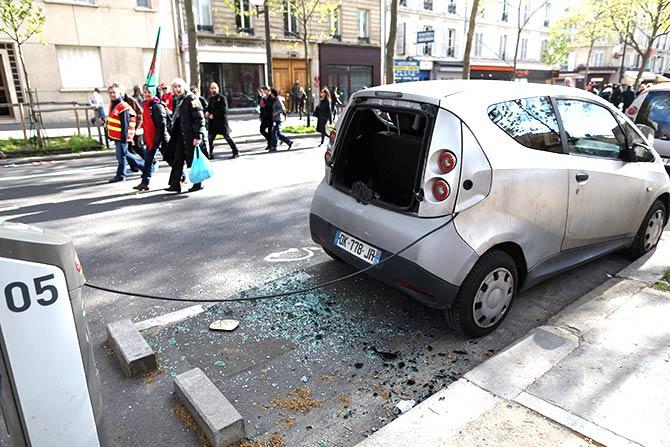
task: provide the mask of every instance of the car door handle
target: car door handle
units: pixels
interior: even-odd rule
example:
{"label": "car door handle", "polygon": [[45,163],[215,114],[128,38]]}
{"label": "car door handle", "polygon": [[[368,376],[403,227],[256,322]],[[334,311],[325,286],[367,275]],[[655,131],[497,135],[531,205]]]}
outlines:
{"label": "car door handle", "polygon": [[589,177],[589,175],[585,173],[577,173],[575,177],[577,182],[579,183],[583,183],[588,181]]}

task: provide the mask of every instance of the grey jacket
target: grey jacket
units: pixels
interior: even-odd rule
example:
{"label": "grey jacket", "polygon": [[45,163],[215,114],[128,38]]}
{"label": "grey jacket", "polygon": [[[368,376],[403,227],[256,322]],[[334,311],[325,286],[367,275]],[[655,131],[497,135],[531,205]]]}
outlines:
{"label": "grey jacket", "polygon": [[281,99],[281,98],[278,97],[273,101],[272,110],[273,121],[281,121],[282,119],[282,114],[285,114],[285,110],[284,105]]}

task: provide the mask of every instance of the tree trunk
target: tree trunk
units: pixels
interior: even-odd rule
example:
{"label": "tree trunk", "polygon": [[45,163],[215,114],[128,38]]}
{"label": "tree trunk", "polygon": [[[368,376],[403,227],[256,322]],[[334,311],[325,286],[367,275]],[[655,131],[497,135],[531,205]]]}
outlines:
{"label": "tree trunk", "polygon": [[517,34],[515,48],[513,63],[513,67],[512,80],[516,79],[517,66],[518,52],[520,40],[520,37],[523,29],[519,28],[517,31]]}
{"label": "tree trunk", "polygon": [[463,79],[470,79],[470,56],[472,45],[472,41],[476,25],[476,19],[478,11],[479,0],[473,0],[469,21],[466,43],[464,51],[463,62]]}
{"label": "tree trunk", "polygon": [[306,123],[308,127],[311,125],[312,105],[312,85],[310,69],[309,65],[308,52],[308,46],[307,23],[303,21],[303,36],[304,58],[306,77],[307,98],[306,105]]}
{"label": "tree trunk", "polygon": [[23,73],[25,78],[25,83],[27,92],[29,107],[30,115],[35,127],[37,145],[39,149],[43,149],[44,145],[43,137],[41,129],[41,123],[37,113],[34,106],[33,101],[32,91],[28,74],[26,67],[23,53],[22,49],[22,45],[17,42],[18,53],[22,68]]}
{"label": "tree trunk", "polygon": [[195,16],[193,8],[193,0],[184,0],[185,13],[187,25],[187,36],[188,42],[190,85],[200,86],[200,73],[198,60],[197,39],[197,30],[195,20]]}
{"label": "tree trunk", "polygon": [[641,65],[640,65],[633,88],[636,92],[638,88],[639,87],[643,72],[645,71],[645,67],[647,63],[649,60],[650,52],[651,54],[651,49],[653,45],[653,41],[651,41],[645,53],[642,57]]}
{"label": "tree trunk", "polygon": [[588,84],[588,77],[589,73],[590,63],[593,47],[594,47],[595,39],[591,39],[588,53],[587,54],[587,59],[585,68],[584,83],[584,88],[585,90]]}
{"label": "tree trunk", "polygon": [[[394,54],[397,29],[397,16],[398,0],[390,0],[391,2],[390,14],[389,33],[388,40],[386,44],[385,61],[385,67],[386,71],[385,76],[385,81],[388,85],[394,82]],[[381,12],[385,14],[385,11]]]}

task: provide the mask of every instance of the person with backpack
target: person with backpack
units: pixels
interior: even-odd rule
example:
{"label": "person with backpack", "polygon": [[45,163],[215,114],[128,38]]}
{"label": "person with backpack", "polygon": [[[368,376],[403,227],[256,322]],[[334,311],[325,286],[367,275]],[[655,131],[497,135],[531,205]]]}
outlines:
{"label": "person with backpack", "polygon": [[286,114],[286,110],[280,96],[278,91],[273,87],[270,91],[270,95],[272,98],[272,118],[273,122],[272,133],[272,139],[270,152],[276,152],[278,139],[287,144],[289,151],[294,143],[291,140],[281,133],[281,123],[285,118]]}
{"label": "person with backpack", "polygon": [[163,151],[168,145],[170,138],[168,131],[168,115],[167,108],[164,106],[159,97],[153,95],[148,85],[144,84],[143,89],[143,112],[144,118],[143,122],[144,140],[146,148],[144,156],[144,166],[142,176],[141,183],[133,188],[139,191],[148,191],[151,177],[157,163],[155,157],[158,150]]}

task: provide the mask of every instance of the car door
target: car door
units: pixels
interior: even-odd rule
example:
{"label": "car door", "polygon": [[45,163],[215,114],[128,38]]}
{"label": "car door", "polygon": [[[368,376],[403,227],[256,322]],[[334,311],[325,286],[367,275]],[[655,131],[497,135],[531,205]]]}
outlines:
{"label": "car door", "polygon": [[654,147],[662,157],[670,157],[670,91],[659,90],[655,90],[647,93],[641,105],[636,117],[635,122],[649,126],[654,130]]}
{"label": "car door", "polygon": [[640,174],[640,168],[636,162],[625,162],[626,138],[622,129],[610,110],[599,104],[585,99],[567,98],[555,98],[556,105],[565,135],[569,162],[569,193],[565,235],[562,247],[565,250],[618,240],[623,240],[633,236],[636,231],[645,195],[646,181]]}

